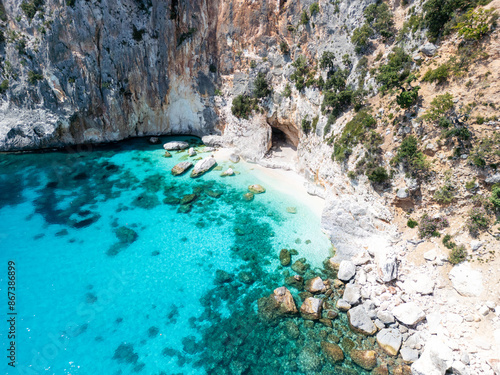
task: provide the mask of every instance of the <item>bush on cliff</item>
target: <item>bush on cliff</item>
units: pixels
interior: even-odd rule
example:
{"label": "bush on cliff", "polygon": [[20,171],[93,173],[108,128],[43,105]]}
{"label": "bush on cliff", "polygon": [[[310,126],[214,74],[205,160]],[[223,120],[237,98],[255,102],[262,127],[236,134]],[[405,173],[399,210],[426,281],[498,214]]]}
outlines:
{"label": "bush on cliff", "polygon": [[253,110],[258,110],[257,100],[246,95],[238,95],[233,99],[232,104],[231,110],[233,115],[239,118],[248,119]]}

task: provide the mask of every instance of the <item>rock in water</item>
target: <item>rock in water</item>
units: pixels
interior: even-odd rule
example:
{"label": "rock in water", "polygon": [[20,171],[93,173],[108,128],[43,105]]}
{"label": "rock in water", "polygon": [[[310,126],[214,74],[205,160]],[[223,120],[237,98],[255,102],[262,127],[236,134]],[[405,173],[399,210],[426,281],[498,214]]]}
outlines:
{"label": "rock in water", "polygon": [[307,280],[305,284],[305,289],[310,292],[313,293],[317,293],[325,290],[326,286],[324,285],[323,280],[319,277],[315,277],[315,278]]}
{"label": "rock in water", "polygon": [[172,157],[171,153],[167,151],[165,151],[164,157],[168,157],[166,158]]}
{"label": "rock in water", "polygon": [[252,201],[254,198],[254,194],[250,192],[243,194],[243,198],[246,200],[244,201]]}
{"label": "rock in water", "polygon": [[229,176],[235,175],[234,174],[234,170],[233,172],[232,168],[229,168],[221,174],[222,177]]}
{"label": "rock in water", "polygon": [[303,319],[312,320],[316,320],[320,319],[321,315],[322,300],[320,299],[315,298],[311,297],[307,297],[309,298],[306,298],[301,306],[300,311],[301,315]]}
{"label": "rock in water", "polygon": [[217,164],[215,159],[211,157],[207,157],[197,162],[192,172],[191,173],[191,177],[193,178],[198,177],[202,175],[208,171]]}
{"label": "rock in water", "polygon": [[190,149],[189,147],[188,154],[191,157],[196,155],[197,154],[193,147],[191,147]]}
{"label": "rock in water", "polygon": [[248,190],[254,194],[260,194],[265,192],[266,190],[261,185],[257,184],[253,184],[248,187]]}
{"label": "rock in water", "polygon": [[280,262],[282,266],[288,266],[291,262],[291,256],[290,252],[286,249],[281,249],[279,256]]}
{"label": "rock in water", "polygon": [[359,350],[353,349],[350,353],[351,359],[358,365],[366,370],[370,371],[376,367],[377,363],[377,355],[375,351],[371,350]]}
{"label": "rock in water", "polygon": [[344,360],[344,354],[342,350],[339,345],[323,341],[321,344],[322,351],[327,359],[329,361],[333,364],[340,362]]}
{"label": "rock in water", "polygon": [[392,312],[396,319],[402,323],[406,325],[412,326],[416,324],[425,319],[425,313],[413,302],[407,302],[409,303],[404,303],[394,308]]}
{"label": "rock in water", "polygon": [[274,298],[278,305],[278,310],[281,315],[294,315],[298,313],[296,305],[292,296],[290,292],[287,288],[283,286],[274,290],[273,298]]}
{"label": "rock in water", "polygon": [[179,141],[172,141],[164,144],[163,147],[164,149],[169,151],[176,150],[181,150],[185,149],[189,147],[189,145],[187,142]]}
{"label": "rock in water", "polygon": [[339,279],[346,282],[350,280],[355,274],[356,273],[356,269],[354,263],[350,261],[343,260],[340,264],[338,272],[338,279]]}
{"label": "rock in water", "polygon": [[347,313],[348,317],[350,326],[353,331],[367,335],[373,335],[377,330],[377,328],[368,315],[364,307],[361,305],[350,309]]}
{"label": "rock in water", "polygon": [[229,160],[233,163],[238,163],[240,161],[240,157],[234,153],[229,156]]}
{"label": "rock in water", "polygon": [[297,211],[296,207],[287,207],[286,210],[288,213],[295,214],[297,213]]}
{"label": "rock in water", "polygon": [[158,144],[162,141],[157,137],[150,137],[148,141],[151,144]]}
{"label": "rock in water", "polygon": [[180,175],[184,173],[193,166],[193,163],[189,161],[184,161],[177,164],[172,168],[171,173],[172,175],[176,176]]}
{"label": "rock in water", "polygon": [[377,342],[382,348],[387,353],[392,356],[396,356],[401,346],[402,340],[402,336],[398,329],[383,329],[376,335]]}

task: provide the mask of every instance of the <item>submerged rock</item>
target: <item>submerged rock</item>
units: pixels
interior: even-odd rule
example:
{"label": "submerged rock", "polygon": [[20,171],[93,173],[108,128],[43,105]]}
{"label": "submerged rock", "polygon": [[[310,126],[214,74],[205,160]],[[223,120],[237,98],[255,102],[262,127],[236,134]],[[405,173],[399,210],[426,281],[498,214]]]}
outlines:
{"label": "submerged rock", "polygon": [[138,354],[134,352],[133,346],[132,344],[122,343],[117,348],[113,356],[113,359],[117,360],[118,362],[131,363],[135,364],[138,360],[139,359]]}
{"label": "submerged rock", "polygon": [[297,212],[297,211],[296,207],[288,207],[287,206],[286,211],[291,214],[296,214]]}
{"label": "submerged rock", "polygon": [[255,184],[248,186],[248,189],[251,193],[256,194],[260,194],[265,192],[266,191],[265,188],[258,184]]}
{"label": "submerged rock", "polygon": [[232,168],[229,168],[221,174],[222,177],[229,176],[235,175],[234,174],[234,170],[233,172]]}
{"label": "submerged rock", "polygon": [[172,141],[164,144],[163,147],[164,149],[169,151],[176,150],[181,150],[185,149],[189,147],[189,145],[187,142],[179,141]]}
{"label": "submerged rock", "polygon": [[198,196],[195,194],[189,194],[185,195],[181,198],[180,203],[182,205],[188,204],[192,202],[197,199]]}
{"label": "submerged rock", "polygon": [[172,157],[171,153],[167,151],[165,151],[164,156],[165,157],[169,158]]}
{"label": "submerged rock", "polygon": [[160,144],[161,141],[160,138],[156,137],[150,137],[148,141],[151,144]]}
{"label": "submerged rock", "polygon": [[377,366],[377,355],[375,351],[371,350],[359,350],[353,349],[350,353],[351,359],[358,365],[366,370],[370,371]]}
{"label": "submerged rock", "polygon": [[201,160],[196,163],[192,172],[191,173],[191,177],[193,178],[198,177],[202,175],[208,171],[217,164],[215,159],[211,157],[208,157]]}
{"label": "submerged rock", "polygon": [[254,194],[250,192],[243,194],[243,197],[246,202],[247,201],[252,201],[254,198]]}
{"label": "submerged rock", "polygon": [[288,266],[291,262],[291,256],[290,252],[286,249],[281,249],[279,256],[280,262],[282,266]]}
{"label": "submerged rock", "polygon": [[142,193],[133,200],[132,204],[135,206],[146,209],[151,209],[159,205],[161,203],[160,202],[156,194],[148,193]]}
{"label": "submerged rock", "polygon": [[138,237],[137,233],[132,229],[124,226],[120,226],[122,227],[116,228],[114,232],[119,241],[124,244],[130,244],[134,242],[135,242]]}
{"label": "submerged rock", "polygon": [[330,363],[335,364],[338,362],[342,362],[344,359],[344,354],[342,350],[339,345],[323,341],[321,344],[322,351],[325,356]]}
{"label": "submerged rock", "polygon": [[290,316],[294,315],[298,313],[293,297],[290,292],[286,287],[282,287],[275,289],[273,293],[267,297],[260,298],[258,301],[258,307],[259,315],[267,321],[270,322],[280,317],[286,316]]}
{"label": "submerged rock", "polygon": [[291,276],[286,278],[285,281],[286,284],[290,286],[294,287],[299,290],[302,290],[303,288],[304,280],[303,282],[303,277],[299,275],[294,275],[296,276]]}
{"label": "submerged rock", "polygon": [[193,163],[189,161],[184,161],[177,164],[172,168],[171,173],[172,175],[176,176],[180,175],[184,173],[193,166]]}
{"label": "submerged rock", "polygon": [[225,271],[221,270],[216,270],[215,283],[218,284],[222,284],[226,283],[231,282],[233,278],[232,275]]}
{"label": "submerged rock", "polygon": [[323,367],[323,363],[320,357],[317,353],[310,348],[306,347],[301,350],[297,360],[299,368],[306,374],[319,373]]}
{"label": "submerged rock", "polygon": [[297,273],[302,275],[306,273],[306,272],[310,267],[310,265],[306,263],[301,259],[300,259],[293,263],[292,267],[291,267],[293,271],[297,272]]}
{"label": "submerged rock", "polygon": [[317,298],[311,297],[307,297],[304,301],[300,308],[300,312],[303,319],[312,320],[317,320],[321,318],[322,300]]}

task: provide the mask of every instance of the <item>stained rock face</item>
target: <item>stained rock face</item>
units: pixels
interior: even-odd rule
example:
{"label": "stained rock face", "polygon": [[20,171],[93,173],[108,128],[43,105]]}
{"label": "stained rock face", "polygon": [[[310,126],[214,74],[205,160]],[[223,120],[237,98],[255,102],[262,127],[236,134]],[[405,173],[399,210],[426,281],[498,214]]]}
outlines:
{"label": "stained rock face", "polygon": [[191,177],[193,178],[198,177],[202,175],[208,171],[213,167],[215,166],[216,162],[215,158],[209,157],[201,160],[196,163],[192,172],[191,173]]}
{"label": "stained rock face", "polygon": [[311,297],[307,297],[309,298],[306,298],[301,306],[300,311],[301,315],[304,319],[311,320],[316,320],[320,319],[321,315],[322,304],[322,300],[315,298]]}
{"label": "stained rock face", "polygon": [[367,335],[373,335],[377,330],[377,328],[368,315],[364,307],[361,305],[350,309],[347,313],[348,317],[350,326],[353,331]]}
{"label": "stained rock face", "polygon": [[177,164],[172,168],[171,173],[172,175],[176,176],[180,175],[184,173],[193,166],[193,163],[189,161],[184,161]]}
{"label": "stained rock face", "polygon": [[338,362],[342,362],[344,359],[344,354],[342,350],[339,345],[335,344],[324,341],[321,344],[322,351],[327,359],[329,361],[333,364],[337,363]]}

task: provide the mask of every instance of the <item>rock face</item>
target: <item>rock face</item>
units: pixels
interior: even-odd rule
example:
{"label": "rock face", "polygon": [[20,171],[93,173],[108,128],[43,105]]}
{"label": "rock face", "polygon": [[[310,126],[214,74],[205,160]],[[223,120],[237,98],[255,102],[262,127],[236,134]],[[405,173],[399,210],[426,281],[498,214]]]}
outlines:
{"label": "rock face", "polygon": [[216,161],[213,157],[209,157],[201,160],[196,163],[192,172],[191,171],[191,176],[192,178],[201,176],[202,175],[208,171],[213,167],[216,165]]}
{"label": "rock face", "polygon": [[321,344],[322,351],[327,359],[329,361],[333,364],[337,363],[338,362],[342,362],[344,359],[344,354],[342,350],[339,345],[335,344],[324,341]]}
{"label": "rock face", "polygon": [[496,173],[496,174],[490,176],[485,179],[485,182],[489,184],[495,184],[500,182],[500,173]]}
{"label": "rock face", "polygon": [[350,309],[347,313],[348,317],[350,326],[353,331],[361,333],[367,335],[373,335],[377,330],[377,328],[368,315],[364,307],[361,305]]}
{"label": "rock face", "polygon": [[425,319],[425,313],[413,302],[409,302],[400,305],[394,308],[392,312],[397,320],[406,325],[412,326],[416,324]]}
{"label": "rock face", "polygon": [[325,290],[326,288],[325,284],[324,284],[322,279],[319,277],[315,277],[317,278],[310,279],[306,281],[305,285],[305,289],[310,292],[313,293],[317,293]]}
{"label": "rock face", "polygon": [[351,261],[344,260],[340,262],[340,264],[337,278],[345,282],[350,280],[355,275],[356,271],[355,264]]}
{"label": "rock face", "polygon": [[451,281],[453,286],[460,295],[467,296],[479,296],[483,290],[483,286],[482,275],[480,271],[472,269],[469,263],[461,263],[461,264],[454,266],[449,273],[449,277]]}
{"label": "rock face", "polygon": [[184,173],[193,166],[193,163],[189,161],[184,161],[177,164],[172,168],[171,173],[172,175],[176,176],[180,175]]}
{"label": "rock face", "polygon": [[189,145],[187,142],[179,141],[170,141],[172,142],[168,142],[163,145],[163,148],[168,151],[177,150],[181,150],[185,149],[189,147]]}
{"label": "rock face", "polygon": [[377,333],[376,338],[377,342],[382,348],[387,353],[392,356],[396,356],[401,346],[402,340],[402,336],[398,329],[383,329]]}
{"label": "rock face", "polygon": [[424,351],[418,360],[413,363],[411,367],[412,373],[414,375],[444,375],[448,369],[452,366],[453,360],[453,354],[450,348],[449,348],[439,339],[434,337],[429,340],[426,343]]}
{"label": "rock face", "polygon": [[358,365],[368,371],[373,370],[377,365],[377,355],[375,351],[371,350],[361,350],[353,349],[350,353],[351,359]]}
{"label": "rock face", "polygon": [[321,318],[322,300],[320,299],[315,298],[311,297],[307,297],[309,298],[306,298],[301,306],[300,311],[301,315],[304,319],[311,320],[317,320]]}

